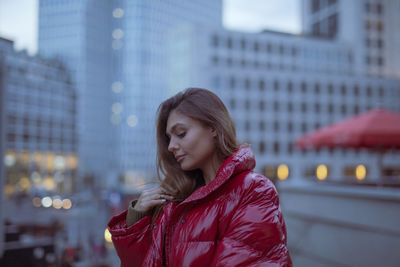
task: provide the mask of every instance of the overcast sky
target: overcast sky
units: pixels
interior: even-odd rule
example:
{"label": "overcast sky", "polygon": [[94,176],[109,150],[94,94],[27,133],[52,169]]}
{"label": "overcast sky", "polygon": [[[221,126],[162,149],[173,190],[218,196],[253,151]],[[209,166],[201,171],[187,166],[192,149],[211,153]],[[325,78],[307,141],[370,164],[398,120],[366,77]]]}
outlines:
{"label": "overcast sky", "polygon": [[[299,33],[301,29],[300,16],[300,4],[301,0],[223,0],[224,5],[223,12],[223,23],[226,28],[236,30],[250,32],[257,32],[266,29],[295,33]],[[37,10],[38,0],[0,0],[0,36],[10,39],[15,41],[15,47],[17,50],[26,49],[32,54],[36,53],[37,49]]]}

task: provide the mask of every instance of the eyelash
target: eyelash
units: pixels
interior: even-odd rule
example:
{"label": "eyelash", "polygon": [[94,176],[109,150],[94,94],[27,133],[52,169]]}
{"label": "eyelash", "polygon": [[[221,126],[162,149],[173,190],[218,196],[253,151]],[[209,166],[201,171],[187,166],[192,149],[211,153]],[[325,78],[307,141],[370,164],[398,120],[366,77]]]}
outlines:
{"label": "eyelash", "polygon": [[182,133],[176,135],[180,138],[183,138],[186,134],[186,132],[182,132]]}

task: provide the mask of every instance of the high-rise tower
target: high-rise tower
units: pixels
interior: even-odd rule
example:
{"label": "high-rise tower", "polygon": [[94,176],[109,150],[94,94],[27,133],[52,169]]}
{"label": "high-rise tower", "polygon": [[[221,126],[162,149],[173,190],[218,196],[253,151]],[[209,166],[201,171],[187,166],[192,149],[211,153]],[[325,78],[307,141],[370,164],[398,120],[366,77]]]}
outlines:
{"label": "high-rise tower", "polygon": [[114,1],[98,0],[74,0],[60,1],[40,0],[39,17],[39,51],[45,55],[58,56],[65,60],[73,71],[78,90],[79,143],[80,169],[82,175],[92,174],[105,177],[111,174],[115,177],[122,174],[126,177],[140,177],[147,178],[154,174],[155,158],[155,115],[157,106],[169,93],[167,89],[167,56],[168,52],[167,37],[172,29],[183,24],[198,24],[219,27],[222,22],[222,1],[208,0],[181,1],[177,0],[161,1],[157,0],[139,1],[118,0]]}
{"label": "high-rise tower", "polygon": [[302,10],[303,26],[304,33],[316,36],[330,38],[351,43],[353,47],[354,57],[354,62],[358,73],[373,76],[393,77],[396,78],[400,77],[400,55],[397,48],[400,47],[400,15],[400,1],[396,0],[354,0],[350,1],[336,0],[303,0]]}

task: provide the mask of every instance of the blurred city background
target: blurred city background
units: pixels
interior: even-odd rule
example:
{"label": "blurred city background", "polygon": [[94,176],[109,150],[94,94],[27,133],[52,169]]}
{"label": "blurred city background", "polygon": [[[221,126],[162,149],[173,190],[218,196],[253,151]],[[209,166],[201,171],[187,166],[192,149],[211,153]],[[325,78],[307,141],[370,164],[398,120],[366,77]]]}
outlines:
{"label": "blurred city background", "polygon": [[166,98],[187,87],[200,87],[212,90],[223,99],[235,121],[239,140],[250,144],[256,156],[257,170],[273,180],[279,192],[288,232],[288,244],[295,266],[400,266],[400,109],[400,0],[61,0],[0,0],[0,109],[1,137],[0,150],[3,160],[0,166],[0,266],[120,266],[106,227],[108,220],[126,208],[130,200],[138,196],[143,188],[156,182],[155,167],[155,116],[158,105]]}

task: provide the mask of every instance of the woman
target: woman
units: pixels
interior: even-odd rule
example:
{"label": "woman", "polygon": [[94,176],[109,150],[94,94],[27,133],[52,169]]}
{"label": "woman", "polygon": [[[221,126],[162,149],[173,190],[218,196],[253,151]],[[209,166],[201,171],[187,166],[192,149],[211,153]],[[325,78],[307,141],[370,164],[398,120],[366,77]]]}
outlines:
{"label": "woman", "polygon": [[158,160],[157,164],[160,181],[160,187],[145,190],[137,201],[133,201],[127,211],[111,219],[108,225],[112,236],[113,242],[121,261],[122,266],[292,266],[290,256],[286,244],[286,228],[279,205],[278,195],[272,183],[262,175],[251,171],[255,166],[254,156],[248,145],[237,145],[235,127],[225,106],[215,94],[205,89],[190,88],[164,101],[159,107],[157,124]]}

